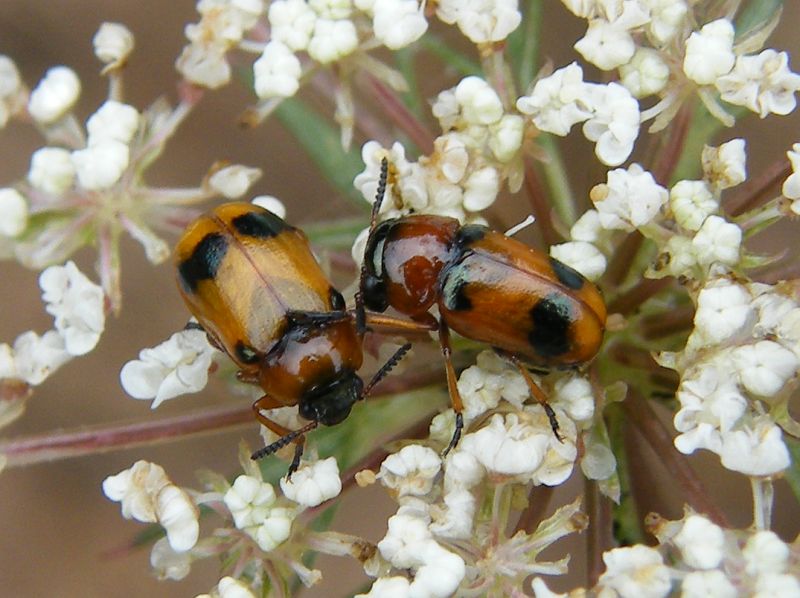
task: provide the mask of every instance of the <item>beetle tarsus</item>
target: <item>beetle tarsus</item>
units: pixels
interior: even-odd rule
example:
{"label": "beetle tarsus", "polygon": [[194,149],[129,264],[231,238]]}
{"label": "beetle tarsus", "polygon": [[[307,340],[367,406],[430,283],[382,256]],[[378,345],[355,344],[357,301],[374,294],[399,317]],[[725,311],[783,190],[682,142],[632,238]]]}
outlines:
{"label": "beetle tarsus", "polygon": [[447,447],[442,454],[442,458],[446,457],[449,452],[457,445],[461,437],[464,425],[463,420],[463,416],[461,412],[456,412],[455,417],[455,428],[453,436],[450,442]]}

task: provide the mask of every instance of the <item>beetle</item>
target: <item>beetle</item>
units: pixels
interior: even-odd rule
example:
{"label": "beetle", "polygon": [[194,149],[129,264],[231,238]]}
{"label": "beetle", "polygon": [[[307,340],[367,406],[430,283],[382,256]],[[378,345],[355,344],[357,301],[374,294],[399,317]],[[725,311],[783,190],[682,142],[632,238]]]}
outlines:
{"label": "beetle", "polygon": [[[277,441],[253,453],[253,460],[272,453],[295,441],[295,454],[288,474],[298,469],[306,434],[321,424],[328,426],[340,423],[348,416],[355,402],[364,398],[381,378],[399,361],[411,345],[402,346],[365,386],[357,372],[363,361],[362,343],[366,317],[347,311],[344,297],[331,284],[313,255],[306,235],[271,212],[253,204],[234,202],[221,205],[201,216],[187,227],[176,247],[174,257],[180,294],[212,344],[229,355],[238,368],[237,377],[242,381],[260,386],[265,394],[252,405],[256,419],[279,436]],[[298,404],[299,414],[311,422],[298,430],[292,431],[264,416],[262,410]]]}
{"label": "beetle", "polygon": [[[433,215],[413,214],[378,222],[377,216],[385,193],[380,193],[373,207],[360,278],[360,300],[370,311],[383,312],[390,307],[413,320],[436,328],[445,362],[449,393],[456,415],[456,429],[445,454],[457,444],[463,427],[462,404],[451,359],[450,329],[469,339],[487,343],[519,369],[536,399],[545,409],[556,437],[560,440],[557,419],[542,390],[536,385],[525,364],[552,369],[574,368],[588,362],[597,354],[604,334],[607,311],[599,289],[571,267],[506,235],[477,224],[462,225],[454,218]],[[381,166],[382,189],[386,187],[388,161],[384,157]],[[433,307],[438,308],[438,319],[430,313]]]}

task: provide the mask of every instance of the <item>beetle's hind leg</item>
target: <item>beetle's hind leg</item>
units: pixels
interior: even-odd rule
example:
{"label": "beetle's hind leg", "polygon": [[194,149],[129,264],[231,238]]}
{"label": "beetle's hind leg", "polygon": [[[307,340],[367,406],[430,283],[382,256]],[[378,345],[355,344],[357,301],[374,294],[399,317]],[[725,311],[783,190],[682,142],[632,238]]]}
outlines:
{"label": "beetle's hind leg", "polygon": [[502,352],[501,355],[513,363],[522,375],[526,382],[532,395],[543,408],[548,418],[553,433],[557,440],[563,443],[564,439],[559,432],[560,426],[557,417],[544,392],[533,379],[528,370],[520,361],[516,356]]}

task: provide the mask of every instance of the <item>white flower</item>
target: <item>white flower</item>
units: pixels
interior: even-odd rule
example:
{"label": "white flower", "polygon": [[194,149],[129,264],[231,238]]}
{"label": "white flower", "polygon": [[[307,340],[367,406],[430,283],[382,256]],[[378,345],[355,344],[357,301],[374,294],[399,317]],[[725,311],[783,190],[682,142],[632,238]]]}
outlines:
{"label": "white flower", "polygon": [[741,286],[724,279],[707,284],[699,293],[697,310],[694,317],[695,328],[693,335],[698,334],[708,343],[716,344],[732,337],[744,330],[747,324],[752,324],[755,316],[755,311],[751,305],[752,299],[748,291]]}
{"label": "white flower", "polygon": [[191,554],[185,551],[181,552],[177,552],[171,547],[168,539],[164,537],[156,541],[151,549],[150,558],[150,563],[156,574],[159,579],[181,580],[189,574],[191,566]]}
{"label": "white flower", "polygon": [[677,223],[685,229],[693,231],[699,230],[706,217],[717,211],[718,203],[705,181],[680,180],[670,190],[670,206]]}
{"label": "white flower", "polygon": [[490,206],[495,200],[499,192],[500,184],[500,177],[498,172],[493,166],[487,166],[474,171],[470,174],[464,183],[463,205],[466,210],[474,212],[483,210]]}
{"label": "white flower", "polygon": [[606,85],[593,84],[589,86],[593,111],[592,116],[583,124],[583,132],[587,139],[596,142],[595,153],[602,163],[611,166],[619,165],[629,157],[639,132],[640,115],[638,102],[624,86],[612,82]]}
{"label": "white flower", "polygon": [[381,465],[378,477],[385,487],[394,489],[400,497],[408,495],[423,496],[430,494],[434,481],[441,468],[441,460],[438,454],[430,448],[415,444],[411,444],[404,447],[398,452],[388,456]]}
{"label": "white flower", "polygon": [[603,228],[600,219],[598,211],[590,208],[579,217],[570,230],[570,236],[573,241],[583,241],[591,243],[595,243],[599,241],[603,233]]}
{"label": "white flower", "polygon": [[646,4],[649,9],[650,17],[650,21],[647,25],[649,32],[659,44],[663,44],[673,38],[679,30],[685,19],[688,11],[687,3],[683,0],[647,0]]}
{"label": "white flower", "polygon": [[649,48],[638,48],[630,61],[620,67],[621,82],[631,93],[635,98],[643,98],[660,92],[668,84],[670,72],[668,65],[657,51]]}
{"label": "white flower", "polygon": [[246,475],[239,475],[223,497],[223,501],[230,511],[237,529],[243,529],[261,524],[268,517],[271,505],[276,501],[276,495],[271,485],[257,478]]}
{"label": "white flower", "polygon": [[601,225],[606,229],[620,229],[629,231],[636,227],[645,225],[657,215],[668,197],[668,191],[656,183],[652,175],[637,164],[633,164],[626,169],[614,169],[607,174],[607,184],[599,184],[591,190],[590,197],[597,209]]}
{"label": "white flower", "polygon": [[352,13],[352,4],[351,0],[308,0],[310,6],[318,16],[328,19],[349,19]]}
{"label": "white flower", "polygon": [[599,279],[605,271],[607,266],[607,261],[604,255],[591,243],[582,241],[572,241],[550,246],[550,254],[552,257],[574,269],[588,279],[595,281]]}
{"label": "white flower", "polygon": [[[372,204],[376,198],[377,188],[381,167],[381,161],[385,157],[394,168],[401,181],[412,174],[411,163],[405,158],[405,149],[401,143],[395,142],[389,150],[385,149],[376,141],[368,141],[362,147],[362,159],[366,169],[355,177],[353,184],[361,193],[365,200]],[[393,208],[392,202],[387,199],[395,196],[394,184],[388,183],[386,191],[386,198],[382,203],[380,213],[388,217],[396,217],[400,213],[392,213]]]}
{"label": "white flower", "polygon": [[543,461],[550,442],[551,430],[537,429],[521,421],[517,414],[494,414],[486,426],[473,433],[466,434],[462,440],[460,449],[470,453],[489,471],[507,475],[531,474],[539,468]]}
{"label": "white flower", "polygon": [[732,104],[744,106],[764,118],[770,113],[785,115],[793,111],[796,106],[795,94],[800,88],[800,75],[788,70],[788,53],[767,49],[756,56],[737,56],[735,67],[730,74],[719,77],[714,84],[721,93],[721,99]]}
{"label": "white flower", "polygon": [[530,392],[526,382],[520,373],[516,369],[509,366],[508,362],[492,351],[487,350],[480,353],[477,358],[476,365],[471,366],[462,372],[457,384],[464,406],[463,414],[465,421],[470,422],[485,412],[497,406],[501,398],[506,400],[518,407],[522,407]]}
{"label": "white flower", "polygon": [[199,44],[193,44],[186,45],[176,62],[176,68],[186,80],[194,84],[212,89],[216,89],[223,86],[229,82],[231,77],[231,68],[226,59],[226,46],[217,43]]}
{"label": "white flower", "polygon": [[[678,390],[677,397],[682,407],[673,418],[676,429],[681,432],[688,432],[705,423],[711,424],[724,432],[729,431],[745,412],[748,403],[739,390],[735,380],[728,374],[731,367],[726,361],[712,362],[699,362],[695,368],[686,373]],[[681,439],[682,445],[678,447],[680,436],[676,440],[676,444],[681,452],[688,453],[687,439]],[[701,446],[716,451],[719,447],[715,444]]]}
{"label": "white flower", "polygon": [[589,96],[589,86],[583,80],[583,73],[580,66],[574,62],[569,65],[557,70],[551,75],[538,80],[529,96],[523,96],[518,99],[516,105],[520,112],[530,115],[535,125],[541,130],[561,136],[565,136],[574,124],[587,120],[593,114]]}
{"label": "white flower", "polygon": [[559,379],[554,386],[554,402],[569,415],[571,419],[580,422],[589,422],[594,416],[595,400],[591,384],[587,378],[574,374],[570,374]]}
{"label": "white flower", "polygon": [[376,579],[368,593],[355,595],[354,598],[408,598],[410,590],[410,583],[405,577],[399,576],[393,577],[384,577]]}
{"label": "white flower", "polygon": [[730,470],[753,476],[766,476],[773,475],[782,471],[790,465],[790,457],[786,446],[782,439],[782,430],[767,417],[758,418],[753,428],[749,427],[723,435],[723,442],[720,454],[722,465]]}
{"label": "white flower", "polygon": [[734,265],[739,259],[739,254],[742,237],[742,230],[734,224],[726,222],[724,218],[716,215],[710,215],[704,222],[691,242],[699,263],[707,265],[717,262],[728,265]]}
{"label": "white flower", "polygon": [[734,28],[731,22],[725,19],[718,19],[703,26],[700,32],[693,32],[686,41],[686,50],[683,65],[683,69],[686,75],[695,82],[701,85],[714,84],[722,76],[730,72],[734,65],[736,59],[733,52]]}
{"label": "white flower", "polygon": [[524,119],[518,115],[505,114],[498,122],[490,125],[490,132],[489,147],[497,160],[501,162],[508,162],[515,157],[522,145],[524,130]]}
{"label": "white flower", "polygon": [[382,556],[397,568],[411,568],[423,564],[420,547],[428,542],[434,542],[431,532],[428,528],[429,519],[398,512],[390,518],[387,523],[388,528],[385,537],[377,544]]}
{"label": "white flower", "polygon": [[604,588],[615,590],[619,596],[634,598],[660,598],[668,595],[671,588],[669,570],[664,564],[662,557],[655,549],[641,545],[636,545],[631,547],[617,548],[607,551],[603,555],[603,560],[606,566],[606,570],[599,579],[599,584]]}
{"label": "white flower", "polygon": [[472,534],[473,522],[477,506],[475,498],[471,492],[464,488],[456,488],[445,494],[444,499],[445,510],[441,513],[434,515],[434,521],[430,526],[430,530],[437,536],[441,538],[468,540]]}
{"label": "white flower", "polygon": [[717,569],[706,571],[693,571],[688,573],[683,579],[681,583],[681,598],[707,598],[710,596],[717,598],[735,598],[739,595],[735,586],[731,583],[723,572]]}
{"label": "white flower", "polygon": [[701,515],[691,515],[684,521],[680,531],[673,539],[676,546],[680,549],[684,562],[690,567],[698,569],[712,569],[717,567],[723,559],[725,539],[722,529]]}
{"label": "white flower", "polygon": [[281,488],[285,496],[291,500],[303,506],[314,507],[336,496],[341,492],[342,486],[337,462],[334,456],[326,459],[316,461],[310,464],[305,464],[292,474],[291,478],[283,477],[280,481]]}
{"label": "white flower", "polygon": [[71,158],[80,184],[86,190],[97,190],[108,189],[116,183],[128,167],[130,156],[130,151],[127,144],[113,140],[103,140],[84,149],[72,152]]}
{"label": "white flower", "polygon": [[291,532],[291,528],[295,515],[295,510],[287,508],[271,508],[269,512],[268,518],[257,527],[246,530],[255,540],[261,549],[268,552],[287,540]]}
{"label": "white flower", "polygon": [[134,47],[134,37],[128,28],[121,24],[110,22],[103,22],[93,38],[93,43],[95,55],[103,62],[114,68],[118,67],[124,64]]}
{"label": "white flower", "polygon": [[102,288],[91,281],[81,272],[73,262],[69,261],[63,266],[52,266],[43,271],[39,278],[39,284],[42,290],[42,298],[46,304],[46,311],[54,317],[56,329],[64,339],[66,351],[73,355],[84,355],[95,347],[104,328],[105,322],[104,302],[105,298]]}
{"label": "white flower", "polygon": [[139,355],[139,359],[126,363],[120,373],[121,384],[129,395],[137,399],[154,399],[152,408],[156,408],[162,402],[180,395],[198,391],[205,387],[212,358],[215,351],[209,344],[205,332],[198,330],[185,330],[174,334],[168,340],[154,348],[143,349]]}
{"label": "white flower", "polygon": [[617,22],[610,22],[603,19],[592,19],[585,35],[573,45],[575,50],[587,60],[602,70],[609,71],[629,62],[635,53],[636,45],[629,31],[621,24]]}
{"label": "white flower", "polygon": [[316,21],[312,38],[310,39],[307,50],[310,56],[315,60],[323,64],[327,64],[348,55],[354,51],[358,44],[357,32],[352,21],[346,20],[333,20],[321,18]]}
{"label": "white flower", "polygon": [[521,23],[521,17],[517,0],[441,0],[437,5],[437,16],[446,23],[451,24],[455,23],[464,34],[472,41],[477,44],[502,41]]}
{"label": "white flower", "polygon": [[767,530],[759,530],[749,537],[742,551],[746,564],[746,574],[753,576],[781,573],[785,571],[791,554],[790,549],[774,532]]}
{"label": "white flower", "polygon": [[800,362],[793,352],[770,340],[762,340],[754,344],[741,346],[734,349],[732,353],[732,359],[742,383],[746,389],[754,394],[764,397],[772,396],[778,393],[790,379],[796,375]]}
{"label": "white flower", "polygon": [[423,6],[415,0],[376,0],[373,5],[373,28],[375,37],[390,49],[395,50],[405,47],[417,40],[426,32],[428,25],[424,15]]}
{"label": "white flower", "polygon": [[504,112],[501,100],[497,94],[484,79],[476,76],[468,76],[461,80],[455,89],[455,97],[461,107],[464,119],[469,123],[473,124],[488,125],[499,121]]}
{"label": "white flower", "polygon": [[177,552],[189,550],[196,544],[199,534],[199,511],[187,493],[177,486],[170,484],[165,487],[158,493],[156,505],[156,513],[157,521],[165,528],[170,546]]}
{"label": "white flower", "polygon": [[165,528],[170,547],[177,552],[187,551],[195,545],[199,536],[198,509],[185,491],[171,483],[163,469],[156,464],[139,460],[129,469],[108,477],[103,481],[103,491],[109,499],[122,503],[122,511],[123,517],[144,522],[158,522]]}
{"label": "white flower", "polygon": [[49,330],[41,336],[32,331],[25,332],[17,337],[13,345],[14,365],[16,372],[16,376],[33,386],[40,384],[63,364],[70,360],[72,356],[66,351],[64,339],[56,330]]}
{"label": "white flower", "polygon": [[219,598],[257,598],[249,586],[242,581],[229,576],[226,576],[219,580],[217,587]]}
{"label": "white flower", "polygon": [[581,470],[588,479],[597,480],[605,480],[609,478],[616,472],[617,466],[616,458],[608,445],[599,441],[593,433],[585,437],[585,451],[581,459]]}
{"label": "white flower", "polygon": [[0,188],[0,236],[5,237],[15,237],[21,234],[27,226],[28,218],[28,205],[26,199],[14,188],[6,187],[8,188]]}
{"label": "white flower", "polygon": [[55,195],[60,195],[72,186],[75,176],[75,168],[72,161],[71,154],[68,150],[58,147],[44,147],[35,151],[31,157],[31,163],[27,178],[30,184],[37,189]]}
{"label": "white flower", "polygon": [[283,42],[273,40],[266,45],[262,54],[253,66],[255,79],[254,84],[255,91],[259,98],[264,99],[272,97],[289,97],[294,95],[299,88],[299,80],[302,73],[301,62]]}
{"label": "white flower", "polygon": [[800,595],[800,581],[791,573],[773,574],[761,576],[756,580],[755,588],[757,592],[753,595],[758,598],[781,597],[793,598]]}
{"label": "white flower", "polygon": [[433,540],[423,544],[420,548],[420,558],[423,562],[422,566],[418,569],[410,586],[410,598],[446,598],[453,595],[466,573],[466,566],[464,560],[456,554],[445,549]]}
{"label": "white flower", "polygon": [[70,110],[80,95],[81,88],[80,81],[74,71],[65,66],[57,66],[48,70],[45,76],[31,93],[28,105],[28,111],[35,120],[43,124],[50,124],[58,120]]}
{"label": "white flower", "polygon": [[283,220],[286,216],[286,207],[278,198],[270,195],[260,195],[252,199],[250,202],[269,211]]}
{"label": "white flower", "polygon": [[209,177],[208,182],[211,189],[229,199],[236,199],[242,197],[249,189],[251,185],[261,177],[262,172],[260,169],[248,167],[241,165],[231,165],[217,171]]}
{"label": "white flower", "polygon": [[745,181],[747,177],[746,162],[747,157],[745,139],[735,138],[718,146],[704,145],[701,154],[701,160],[704,178],[719,198],[719,191],[738,185]]}
{"label": "white flower", "polygon": [[[456,490],[472,488],[482,480],[485,473],[485,469],[473,454],[456,447],[456,450],[450,452],[447,458],[444,479],[444,488],[446,493],[450,493]],[[448,429],[448,434],[452,437],[452,429]]]}
{"label": "white flower", "polygon": [[[800,200],[800,143],[795,143],[790,151],[785,152],[790,162],[792,170],[792,174],[784,181],[782,188],[782,194],[786,197],[793,200]],[[791,204],[793,212],[800,214],[800,202],[795,201]]]}
{"label": "white flower", "polygon": [[112,100],[108,100],[87,120],[88,145],[95,145],[110,141],[117,141],[125,144],[129,144],[138,130],[140,116],[135,107]]}
{"label": "white flower", "polygon": [[19,92],[22,86],[22,82],[16,64],[6,55],[0,54],[0,100],[6,100],[10,99]]}
{"label": "white flower", "polygon": [[304,0],[275,0],[270,4],[268,16],[271,27],[271,41],[281,42],[294,51],[303,50],[307,48],[312,35],[317,17],[315,13]]}

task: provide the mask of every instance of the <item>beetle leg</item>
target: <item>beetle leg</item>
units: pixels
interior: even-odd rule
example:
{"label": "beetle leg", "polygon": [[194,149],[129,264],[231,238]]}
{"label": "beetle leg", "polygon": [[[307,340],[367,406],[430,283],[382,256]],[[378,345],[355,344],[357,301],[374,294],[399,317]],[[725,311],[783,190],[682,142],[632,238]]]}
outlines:
{"label": "beetle leg", "polygon": [[256,460],[276,452],[291,442],[295,442],[295,453],[287,474],[288,478],[298,469],[303,452],[305,440],[305,432],[292,431],[265,416],[261,413],[261,409],[269,409],[286,406],[268,395],[264,395],[253,403],[252,407],[255,417],[260,423],[279,436],[278,440],[256,451],[251,455],[251,459]]}
{"label": "beetle leg", "polygon": [[407,337],[412,336],[428,339],[429,333],[438,330],[439,326],[438,321],[431,314],[425,314],[418,320],[406,319],[369,312],[365,314],[366,322],[370,329],[374,330],[383,334],[396,334]]}
{"label": "beetle leg", "polygon": [[533,396],[536,400],[544,409],[549,421],[553,433],[558,441],[563,443],[563,438],[559,433],[559,424],[555,413],[543,391],[536,383],[531,376],[528,370],[519,360],[516,356],[508,354],[506,356],[518,369],[524,378]]}
{"label": "beetle leg", "polygon": [[201,324],[195,321],[190,320],[186,324],[182,330],[197,330],[201,331],[206,332],[206,337],[209,344],[214,348],[224,353],[226,351],[219,342],[209,333],[206,330]]}
{"label": "beetle leg", "polygon": [[449,394],[455,414],[455,428],[453,436],[449,444],[443,453],[443,457],[447,455],[459,442],[463,428],[463,404],[457,386],[457,379],[451,357],[451,352],[449,328],[444,321],[439,321],[438,331],[441,349],[445,362],[446,374]]}

